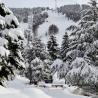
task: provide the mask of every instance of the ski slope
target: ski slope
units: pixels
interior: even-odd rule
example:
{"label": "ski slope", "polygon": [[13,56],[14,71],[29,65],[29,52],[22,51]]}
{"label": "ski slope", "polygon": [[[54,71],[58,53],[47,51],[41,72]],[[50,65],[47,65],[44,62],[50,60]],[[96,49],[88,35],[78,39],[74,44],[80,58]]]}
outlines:
{"label": "ski slope", "polygon": [[[58,43],[60,47],[61,45],[63,36],[65,33],[66,32],[68,32],[69,36],[71,32],[67,31],[66,31],[66,27],[67,28],[71,25],[72,25],[76,24],[74,25],[78,24],[72,21],[73,20],[68,20],[65,15],[59,14],[61,13],[58,14],[57,12],[50,10],[46,11],[43,12],[47,12],[49,16],[45,21],[43,24],[39,25],[39,27],[37,31],[37,34],[40,39],[41,39],[44,44],[47,44],[47,42],[49,39],[49,35],[45,34],[48,33],[49,26],[53,24],[55,24],[59,29],[58,35],[57,33],[56,35],[57,43]],[[20,28],[21,28],[23,32],[27,29],[28,29],[28,23],[20,23]]]}
{"label": "ski slope", "polygon": [[25,78],[18,76],[16,76],[15,80],[11,81],[7,83],[6,88],[0,86],[0,98],[89,98],[91,97],[86,97],[81,95],[77,95],[71,94],[67,88],[66,89],[58,88],[51,88],[53,87],[49,88],[45,88],[35,87],[32,85],[31,86],[26,83],[30,82]]}
{"label": "ski slope", "polygon": [[38,31],[38,35],[41,39],[43,43],[44,42],[46,44],[49,38],[48,34],[46,37],[46,34],[48,31],[49,26],[53,24],[57,25],[57,26],[59,29],[59,31],[57,35],[56,34],[58,44],[61,45],[62,39],[63,36],[66,31],[66,27],[67,28],[71,25],[76,23],[71,20],[69,20],[64,16],[66,15],[63,15],[59,13],[59,14],[54,11],[50,10],[48,11],[47,11],[49,16],[43,24],[39,26]]}

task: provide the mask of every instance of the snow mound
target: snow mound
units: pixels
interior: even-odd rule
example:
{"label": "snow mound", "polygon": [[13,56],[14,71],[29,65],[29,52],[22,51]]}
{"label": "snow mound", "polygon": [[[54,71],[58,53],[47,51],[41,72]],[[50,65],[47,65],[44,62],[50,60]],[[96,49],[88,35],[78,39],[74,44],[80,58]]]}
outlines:
{"label": "snow mound", "polygon": [[13,81],[9,81],[6,86],[8,87],[6,88],[5,88],[1,86],[0,87],[0,98],[14,98],[12,97],[17,98],[33,98],[31,97],[36,98],[88,98],[90,97],[86,97],[81,95],[78,95],[70,94],[78,88],[76,87],[68,87],[67,84],[65,89],[59,88],[41,88],[35,87],[32,85],[26,85],[27,82],[29,82],[28,79],[24,78],[26,77],[16,76],[16,77]]}
{"label": "snow mound", "polygon": [[11,87],[9,88],[13,87],[12,88],[20,89],[21,87],[21,89],[26,87],[26,84],[30,82],[29,81],[27,78],[19,76],[15,76],[17,77],[12,81],[7,82],[7,87]]}

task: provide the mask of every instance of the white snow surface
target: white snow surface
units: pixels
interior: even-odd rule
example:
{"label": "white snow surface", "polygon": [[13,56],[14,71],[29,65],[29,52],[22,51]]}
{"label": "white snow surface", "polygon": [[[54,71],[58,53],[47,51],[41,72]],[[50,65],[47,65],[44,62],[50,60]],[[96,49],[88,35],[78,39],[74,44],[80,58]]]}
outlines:
{"label": "white snow surface", "polygon": [[63,85],[65,84],[65,79],[59,79],[58,77],[58,73],[56,72],[53,76],[53,84],[58,85],[58,84]]}
{"label": "white snow surface", "polygon": [[51,66],[53,68],[54,67],[58,69],[60,68],[60,67],[63,63],[64,62],[60,59],[56,59]]}
{"label": "white snow surface", "polygon": [[75,87],[69,87],[64,89],[62,88],[51,88],[53,87],[46,88],[36,87],[32,85],[31,86],[27,84],[29,82],[28,79],[24,78],[25,77],[16,76],[15,80],[7,82],[6,87],[7,88],[5,88],[1,86],[0,87],[0,98],[14,98],[12,97],[17,98],[89,98],[91,97],[87,97],[80,95],[76,95],[70,93],[75,89],[77,88]]}
{"label": "white snow surface", "polygon": [[16,17],[17,16],[15,16],[12,14],[8,15],[6,15],[5,18],[5,22],[9,25],[11,25],[12,19],[18,26],[19,24],[19,23]]}

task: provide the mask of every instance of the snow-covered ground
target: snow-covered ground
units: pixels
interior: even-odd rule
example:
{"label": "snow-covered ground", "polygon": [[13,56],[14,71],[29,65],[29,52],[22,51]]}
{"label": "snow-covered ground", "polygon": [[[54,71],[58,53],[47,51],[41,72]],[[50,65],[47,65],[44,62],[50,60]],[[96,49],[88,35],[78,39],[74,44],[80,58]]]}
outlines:
{"label": "snow-covered ground", "polygon": [[11,81],[7,83],[7,87],[5,88],[0,86],[0,98],[89,98],[91,97],[86,97],[84,96],[71,94],[69,89],[65,88],[66,89],[62,88],[52,88],[54,87],[48,88],[34,87],[33,85],[31,86],[26,83],[30,82],[25,78],[18,76],[16,76],[15,80]]}

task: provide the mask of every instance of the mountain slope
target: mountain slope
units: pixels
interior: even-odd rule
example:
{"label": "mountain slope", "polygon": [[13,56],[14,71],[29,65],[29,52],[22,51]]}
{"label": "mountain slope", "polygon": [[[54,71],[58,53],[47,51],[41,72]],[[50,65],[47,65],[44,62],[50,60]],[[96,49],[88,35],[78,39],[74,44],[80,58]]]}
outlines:
{"label": "mountain slope", "polygon": [[53,24],[57,25],[57,26],[59,29],[59,31],[57,35],[56,34],[58,44],[61,45],[62,39],[63,36],[66,30],[66,28],[72,24],[74,24],[76,23],[71,20],[69,20],[64,16],[66,15],[59,14],[54,11],[50,11],[52,10],[48,11],[49,18],[47,18],[45,22],[41,25],[39,26],[38,31],[38,35],[41,39],[43,43],[44,42],[46,44],[48,40],[49,36],[48,34],[46,37],[46,34],[48,31],[49,26]]}

